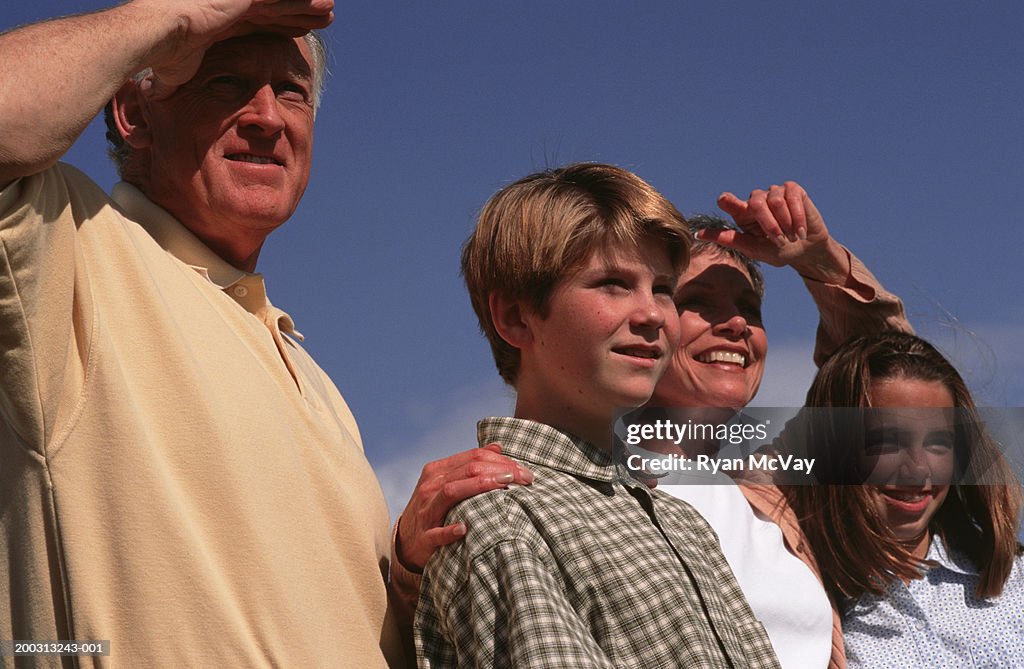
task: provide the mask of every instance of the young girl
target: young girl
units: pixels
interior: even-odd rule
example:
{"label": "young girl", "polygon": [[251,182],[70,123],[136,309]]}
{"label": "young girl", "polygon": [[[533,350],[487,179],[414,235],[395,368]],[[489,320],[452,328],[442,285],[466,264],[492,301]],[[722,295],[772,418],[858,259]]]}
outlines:
{"label": "young girl", "polygon": [[964,381],[950,363],[930,344],[910,334],[888,333],[853,339],[835,352],[820,370],[807,395],[809,447],[831,481],[863,484],[794,486],[786,490],[821,569],[825,585],[840,608],[849,667],[1024,666],[1024,566],[1017,534],[1022,498],[1020,484],[983,424]]}

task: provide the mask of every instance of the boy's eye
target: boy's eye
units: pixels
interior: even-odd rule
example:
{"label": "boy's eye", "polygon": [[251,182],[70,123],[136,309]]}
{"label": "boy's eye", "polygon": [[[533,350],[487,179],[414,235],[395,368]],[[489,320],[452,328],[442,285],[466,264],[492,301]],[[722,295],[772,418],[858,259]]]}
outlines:
{"label": "boy's eye", "polygon": [[612,290],[619,289],[627,290],[627,284],[623,279],[614,277],[605,277],[599,281],[598,285],[603,288]]}

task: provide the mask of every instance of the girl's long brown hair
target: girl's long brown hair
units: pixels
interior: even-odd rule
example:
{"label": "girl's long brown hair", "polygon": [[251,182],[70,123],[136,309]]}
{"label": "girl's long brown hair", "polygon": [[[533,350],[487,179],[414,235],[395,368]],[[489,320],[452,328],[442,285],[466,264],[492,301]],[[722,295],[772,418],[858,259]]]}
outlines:
{"label": "girl's long brown hair", "polygon": [[[955,451],[960,482],[954,482],[944,503],[933,518],[930,529],[949,546],[966,555],[981,573],[975,594],[982,598],[998,597],[1011,571],[1014,558],[1022,549],[1016,538],[1022,501],[1021,485],[999,448],[982,423],[972,397],[959,373],[931,344],[911,334],[892,332],[855,338],[836,351],[820,369],[806,397],[806,407],[838,408],[870,406],[869,388],[874,381],[897,378],[940,382],[949,390],[958,413]],[[836,485],[786,486],[785,491],[812,548],[827,588],[833,596],[858,597],[865,592],[883,594],[886,584],[896,578],[908,580],[920,577],[922,562],[900,543],[874,510],[868,485]],[[837,425],[831,417],[844,413],[816,411],[805,424],[807,444],[833,481],[849,481],[849,454],[859,452],[861,445],[852,440],[863,439],[863,430],[852,429],[849,424]]]}

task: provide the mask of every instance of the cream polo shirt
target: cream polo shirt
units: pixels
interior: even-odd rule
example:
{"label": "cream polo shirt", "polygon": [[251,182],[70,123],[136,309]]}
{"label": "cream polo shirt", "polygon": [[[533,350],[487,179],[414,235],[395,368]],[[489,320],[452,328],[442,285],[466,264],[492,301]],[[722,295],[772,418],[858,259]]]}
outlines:
{"label": "cream polo shirt", "polygon": [[84,666],[383,666],[386,658],[398,663],[401,645],[387,603],[385,581],[390,542],[388,514],[383,496],[365,456],[353,416],[335,386],[299,345],[290,317],[267,301],[262,277],[229,267],[172,217],[129,185],[115,187],[115,202],[75,168],[61,165],[14,182],[0,193],[0,639],[111,639],[110,657],[80,658]]}

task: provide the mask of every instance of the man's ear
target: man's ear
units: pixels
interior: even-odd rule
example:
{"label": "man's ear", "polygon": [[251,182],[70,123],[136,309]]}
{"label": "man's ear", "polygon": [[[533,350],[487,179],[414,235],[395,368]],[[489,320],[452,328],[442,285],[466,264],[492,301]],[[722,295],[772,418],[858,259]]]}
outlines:
{"label": "man's ear", "polygon": [[113,120],[116,127],[126,143],[134,149],[141,149],[148,148],[152,142],[152,135],[140,88],[138,84],[133,81],[127,81],[115,95],[112,101]]}
{"label": "man's ear", "polygon": [[514,348],[521,349],[532,341],[532,333],[530,327],[530,323],[532,312],[522,299],[512,299],[505,295],[492,292],[489,296],[489,308],[492,321],[499,336]]}

